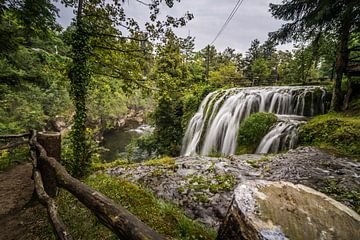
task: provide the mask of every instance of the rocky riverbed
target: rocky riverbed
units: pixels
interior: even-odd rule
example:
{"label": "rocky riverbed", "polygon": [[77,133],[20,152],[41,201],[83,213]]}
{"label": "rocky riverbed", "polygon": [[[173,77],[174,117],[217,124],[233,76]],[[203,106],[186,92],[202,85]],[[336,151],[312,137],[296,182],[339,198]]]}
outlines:
{"label": "rocky riverbed", "polygon": [[225,157],[205,157],[201,156],[185,157],[179,157],[173,160],[131,165],[126,165],[106,170],[108,174],[124,178],[130,181],[141,185],[152,191],[158,196],[181,206],[189,216],[209,226],[218,227],[225,215],[232,199],[233,191],[237,184],[249,180],[257,179],[272,180],[282,180],[302,184],[323,192],[359,212],[360,208],[360,162],[349,158],[336,156],[318,149],[310,147],[301,147],[282,154],[272,155],[249,154]]}

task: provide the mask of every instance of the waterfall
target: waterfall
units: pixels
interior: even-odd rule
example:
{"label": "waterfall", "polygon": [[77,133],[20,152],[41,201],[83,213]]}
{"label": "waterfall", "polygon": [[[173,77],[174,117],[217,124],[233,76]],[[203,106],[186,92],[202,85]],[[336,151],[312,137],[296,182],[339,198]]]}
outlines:
{"label": "waterfall", "polygon": [[298,139],[298,134],[297,130],[299,125],[305,123],[305,119],[300,118],[297,116],[294,117],[290,115],[277,115],[279,120],[262,139],[256,150],[256,153],[271,153],[269,152],[275,153],[286,149],[290,149],[295,147]]}
{"label": "waterfall", "polygon": [[[283,115],[295,115],[311,117],[315,115],[324,113],[326,108],[324,103],[326,92],[324,88],[316,86],[296,87],[265,87],[235,88],[224,90],[219,90],[208,94],[202,102],[198,110],[192,118],[189,123],[183,139],[182,154],[186,156],[200,154],[207,155],[213,152],[217,152],[227,155],[236,153],[237,141],[238,130],[241,122],[252,113],[259,112],[270,112]],[[276,150],[276,151],[284,149],[283,144],[293,144],[295,141],[296,130],[301,121],[288,119],[282,120],[267,134],[272,143],[268,146],[268,142],[263,144],[267,149]],[[280,139],[286,132],[290,136],[285,139]],[[260,149],[259,151],[266,151]]]}

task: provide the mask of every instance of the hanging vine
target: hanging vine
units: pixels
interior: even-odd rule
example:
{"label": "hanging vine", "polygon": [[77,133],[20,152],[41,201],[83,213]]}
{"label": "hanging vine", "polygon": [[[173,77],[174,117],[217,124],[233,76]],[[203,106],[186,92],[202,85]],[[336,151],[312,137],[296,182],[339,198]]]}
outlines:
{"label": "hanging vine", "polygon": [[72,153],[72,172],[78,176],[82,176],[86,174],[89,168],[90,162],[90,154],[86,134],[86,123],[87,115],[86,106],[87,90],[90,79],[90,69],[88,65],[88,59],[91,52],[91,48],[89,42],[89,36],[86,31],[84,23],[82,19],[82,1],[80,0],[78,4],[77,19],[76,18],[75,30],[72,35],[71,41],[72,49],[72,62],[69,68],[69,78],[71,83],[71,87],[70,91],[76,111],[74,118],[74,124],[71,131]]}

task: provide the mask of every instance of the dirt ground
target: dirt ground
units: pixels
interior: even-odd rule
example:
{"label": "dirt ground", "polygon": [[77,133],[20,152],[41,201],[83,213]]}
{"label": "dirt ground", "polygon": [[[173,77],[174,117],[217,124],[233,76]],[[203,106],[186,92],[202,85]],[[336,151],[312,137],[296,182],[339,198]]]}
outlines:
{"label": "dirt ground", "polygon": [[48,227],[45,208],[38,203],[38,201],[34,200],[32,196],[34,188],[33,181],[31,178],[32,172],[32,167],[31,163],[25,163],[14,167],[7,171],[0,174],[0,240],[33,240],[48,239]]}

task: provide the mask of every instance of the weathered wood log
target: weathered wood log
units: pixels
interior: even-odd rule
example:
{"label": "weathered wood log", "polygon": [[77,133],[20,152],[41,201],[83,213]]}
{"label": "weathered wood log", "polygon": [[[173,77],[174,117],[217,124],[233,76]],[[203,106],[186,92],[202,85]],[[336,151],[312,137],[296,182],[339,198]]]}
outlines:
{"label": "weathered wood log", "polygon": [[24,141],[20,141],[13,143],[9,143],[5,145],[1,146],[0,145],[0,150],[9,149],[9,148],[13,148],[23,145],[27,144],[30,142],[27,140],[22,140]]}
{"label": "weathered wood log", "polygon": [[64,224],[59,216],[57,209],[58,209],[54,199],[50,198],[45,191],[44,188],[40,172],[37,170],[35,170],[33,176],[34,176],[34,180],[35,188],[38,198],[41,204],[43,204],[47,209],[48,214],[50,222],[52,226],[53,230],[59,240],[71,240],[72,238],[66,228],[65,224]]}
{"label": "weathered wood log", "polygon": [[101,222],[115,233],[120,239],[139,240],[145,240],[166,239],[165,237],[160,235],[141,221],[127,210],[117,204],[112,200],[95,190],[86,185],[77,179],[68,174],[64,167],[52,157],[48,157],[44,148],[37,142],[35,138],[32,138],[29,143],[36,148],[38,153],[38,157],[41,161],[45,162],[54,173],[59,187],[61,187],[67,190],[71,193],[81,202],[94,213]]}
{"label": "weathered wood log", "polygon": [[0,139],[10,139],[17,138],[26,137],[30,137],[30,133],[22,133],[24,134],[10,135],[4,135],[0,136]]}
{"label": "weathered wood log", "polygon": [[[61,156],[61,137],[60,133],[56,132],[38,132],[37,135],[37,140],[39,144],[44,147],[48,157],[53,157],[56,161],[60,162]],[[56,180],[53,169],[49,167],[47,161],[38,161],[38,169],[40,170],[46,193],[51,197],[55,197],[58,191],[57,186]]]}

